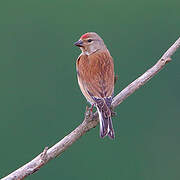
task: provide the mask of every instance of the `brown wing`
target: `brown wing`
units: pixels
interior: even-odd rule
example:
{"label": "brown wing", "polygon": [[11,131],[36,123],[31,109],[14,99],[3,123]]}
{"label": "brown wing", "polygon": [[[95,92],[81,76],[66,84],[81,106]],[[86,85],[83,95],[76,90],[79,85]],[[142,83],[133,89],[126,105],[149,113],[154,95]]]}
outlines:
{"label": "brown wing", "polygon": [[77,63],[77,67],[78,79],[80,86],[81,89],[86,98],[88,99],[92,98],[88,96],[92,96],[102,98],[112,96],[114,89],[114,67],[112,58],[109,53],[107,49],[106,51],[98,51],[89,56],[85,55],[81,55],[78,60]]}

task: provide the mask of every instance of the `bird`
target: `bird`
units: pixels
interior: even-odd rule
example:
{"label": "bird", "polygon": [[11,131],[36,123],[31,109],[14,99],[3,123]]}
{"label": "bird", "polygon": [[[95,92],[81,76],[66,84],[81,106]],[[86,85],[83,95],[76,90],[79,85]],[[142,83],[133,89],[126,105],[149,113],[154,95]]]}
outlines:
{"label": "bird", "polygon": [[82,93],[90,104],[93,109],[94,105],[97,109],[99,117],[100,123],[100,137],[103,138],[107,136],[111,139],[115,139],[115,135],[112,122],[112,114],[111,107],[114,91],[114,66],[113,59],[110,54],[103,40],[97,33],[93,32],[88,32],[83,34],[78,41],[73,44],[79,47],[82,51],[77,59],[76,63],[76,67],[78,83],[82,92]]}

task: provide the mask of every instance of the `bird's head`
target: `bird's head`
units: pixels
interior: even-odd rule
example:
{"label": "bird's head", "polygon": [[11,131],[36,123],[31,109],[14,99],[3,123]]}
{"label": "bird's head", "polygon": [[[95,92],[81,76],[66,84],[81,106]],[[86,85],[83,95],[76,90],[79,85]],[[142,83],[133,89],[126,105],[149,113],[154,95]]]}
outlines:
{"label": "bird's head", "polygon": [[103,49],[107,48],[106,47],[103,40],[102,39],[97,33],[93,32],[90,32],[83,34],[78,41],[73,44],[77,46],[79,47],[80,47],[80,48],[84,54],[89,55],[99,50]]}

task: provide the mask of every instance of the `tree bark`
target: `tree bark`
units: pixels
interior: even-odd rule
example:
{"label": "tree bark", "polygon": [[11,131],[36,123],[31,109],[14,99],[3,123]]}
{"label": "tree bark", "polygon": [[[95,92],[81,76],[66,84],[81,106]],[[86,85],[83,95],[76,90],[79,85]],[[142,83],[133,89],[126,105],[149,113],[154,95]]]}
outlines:
{"label": "tree bark", "polygon": [[[0,180],[21,180],[37,171],[43,166],[51,160],[60,155],[70,146],[89,130],[97,126],[97,125],[99,121],[97,112],[93,113],[92,115],[88,109],[85,114],[85,117],[83,122],[75,129],[56,144],[50,148],[48,150],[47,146],[42,153],[26,164],[5,177]],[[112,103],[112,107],[114,108],[120,104],[129,96],[133,93],[148,81],[160,71],[167,63],[171,61],[171,57],[180,46],[180,38],[178,38],[176,42],[171,46],[157,62],[155,65],[148,70],[142,75],[130,84],[125,88],[117,95],[114,98]]]}

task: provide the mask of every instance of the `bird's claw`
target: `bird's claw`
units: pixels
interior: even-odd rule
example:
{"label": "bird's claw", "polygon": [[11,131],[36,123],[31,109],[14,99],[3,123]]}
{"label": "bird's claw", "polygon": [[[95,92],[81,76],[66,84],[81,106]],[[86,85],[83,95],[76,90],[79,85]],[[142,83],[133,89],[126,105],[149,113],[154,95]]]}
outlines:
{"label": "bird's claw", "polygon": [[93,115],[92,108],[89,108],[87,105],[86,108],[85,117],[86,121],[92,121],[93,117]]}
{"label": "bird's claw", "polygon": [[110,108],[111,112],[111,116],[113,117],[117,115],[117,113],[115,112],[113,107]]}

